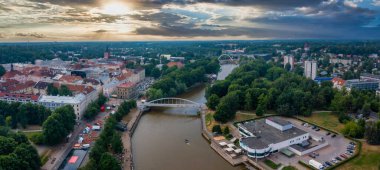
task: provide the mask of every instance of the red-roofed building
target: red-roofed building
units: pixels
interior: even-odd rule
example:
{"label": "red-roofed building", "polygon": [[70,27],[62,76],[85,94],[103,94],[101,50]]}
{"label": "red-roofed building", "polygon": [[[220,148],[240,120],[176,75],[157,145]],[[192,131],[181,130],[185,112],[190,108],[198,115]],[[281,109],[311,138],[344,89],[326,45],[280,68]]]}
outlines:
{"label": "red-roofed building", "polygon": [[64,75],[58,80],[66,83],[76,83],[83,80],[82,77],[78,76],[66,75]]}
{"label": "red-roofed building", "polygon": [[26,81],[28,82],[17,84],[15,84],[7,87],[6,91],[12,93],[28,94],[32,94],[33,92],[33,88],[36,83],[33,81]]}
{"label": "red-roofed building", "polygon": [[136,98],[138,93],[137,92],[135,84],[130,82],[126,82],[128,83],[124,83],[117,86],[116,93],[118,98],[123,99],[131,99]]}
{"label": "red-roofed building", "polygon": [[339,90],[342,89],[342,88],[345,84],[346,81],[341,78],[337,77],[336,77],[332,79],[333,87],[339,89]]}
{"label": "red-roofed building", "polygon": [[25,94],[20,94],[10,93],[0,92],[0,100],[3,101],[10,103],[10,102],[14,102],[29,103],[27,102],[33,103],[37,103],[40,97],[39,95]]}
{"label": "red-roofed building", "polygon": [[180,62],[170,62],[166,65],[170,68],[171,67],[177,66],[177,68],[183,68],[184,66],[184,64]]}

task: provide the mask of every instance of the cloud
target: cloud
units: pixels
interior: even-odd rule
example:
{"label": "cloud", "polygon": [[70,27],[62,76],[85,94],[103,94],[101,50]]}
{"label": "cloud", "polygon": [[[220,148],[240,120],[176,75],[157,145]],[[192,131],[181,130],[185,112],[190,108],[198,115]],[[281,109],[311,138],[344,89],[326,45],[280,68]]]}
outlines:
{"label": "cloud", "polygon": [[45,38],[47,37],[43,34],[35,33],[16,33],[15,36],[20,37],[24,37],[39,38]]}
{"label": "cloud", "polygon": [[375,6],[380,6],[380,0],[373,0],[372,4]]}

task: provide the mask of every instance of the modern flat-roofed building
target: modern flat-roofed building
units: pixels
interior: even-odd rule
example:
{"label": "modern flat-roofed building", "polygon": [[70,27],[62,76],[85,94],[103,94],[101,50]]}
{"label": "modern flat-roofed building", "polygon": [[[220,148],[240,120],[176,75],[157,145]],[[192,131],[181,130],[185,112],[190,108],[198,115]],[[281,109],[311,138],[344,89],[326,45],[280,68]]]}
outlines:
{"label": "modern flat-roofed building", "polygon": [[78,120],[80,119],[86,108],[86,96],[83,94],[78,94],[75,96],[54,96],[42,95],[39,100],[38,102],[42,105],[52,110],[65,105],[70,105],[73,107]]}
{"label": "modern flat-roofed building", "polygon": [[370,80],[371,79],[366,80],[355,79],[351,80],[346,80],[345,85],[345,87],[349,90],[355,88],[361,90],[377,90],[379,87],[379,83],[378,81]]}
{"label": "modern flat-roofed building", "polygon": [[238,124],[238,128],[241,135],[243,136],[240,140],[240,145],[247,153],[249,157],[256,158],[263,158],[270,155],[272,153],[277,152],[292,145],[296,144],[300,144],[304,141],[309,140],[309,133],[295,127],[290,122],[278,117],[269,117],[269,118],[250,121]]}
{"label": "modern flat-roofed building", "polygon": [[294,68],[294,66],[295,60],[293,55],[285,55],[284,58],[284,62],[283,60],[284,66],[285,69],[286,67],[286,65],[289,64],[290,66],[290,70],[293,70]]}

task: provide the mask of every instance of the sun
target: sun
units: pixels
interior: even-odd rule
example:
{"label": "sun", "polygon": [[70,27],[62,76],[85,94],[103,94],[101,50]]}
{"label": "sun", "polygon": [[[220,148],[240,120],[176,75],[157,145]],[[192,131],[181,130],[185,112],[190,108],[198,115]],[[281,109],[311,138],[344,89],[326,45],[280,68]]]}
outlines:
{"label": "sun", "polygon": [[119,3],[115,2],[113,3],[106,4],[101,8],[101,12],[105,14],[112,15],[121,15],[126,14],[130,11],[129,10],[128,6],[122,3]]}

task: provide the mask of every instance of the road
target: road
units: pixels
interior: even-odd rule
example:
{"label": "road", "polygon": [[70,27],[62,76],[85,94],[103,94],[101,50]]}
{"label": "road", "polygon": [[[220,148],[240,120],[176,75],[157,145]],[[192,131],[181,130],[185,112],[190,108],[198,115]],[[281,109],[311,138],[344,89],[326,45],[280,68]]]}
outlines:
{"label": "road", "polygon": [[[66,143],[61,144],[56,147],[58,149],[53,149],[53,151],[48,161],[41,169],[46,170],[53,170],[58,169],[68,154],[71,150],[73,146],[77,141],[79,136],[83,131],[86,126],[86,124],[92,124],[98,121],[99,120],[105,121],[104,118],[110,114],[108,113],[112,111],[110,110],[109,110],[105,112],[100,112],[93,121],[87,122],[89,121],[82,120],[80,121],[80,125],[76,125],[68,142]],[[113,105],[111,104],[119,105],[121,101],[116,99],[111,99],[105,104],[108,105]]]}

